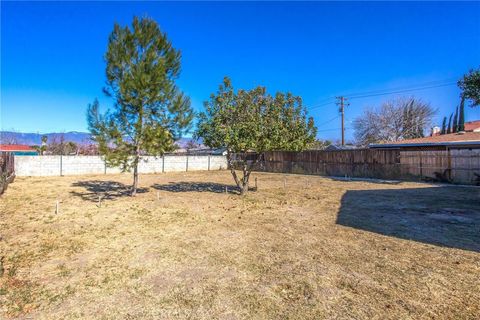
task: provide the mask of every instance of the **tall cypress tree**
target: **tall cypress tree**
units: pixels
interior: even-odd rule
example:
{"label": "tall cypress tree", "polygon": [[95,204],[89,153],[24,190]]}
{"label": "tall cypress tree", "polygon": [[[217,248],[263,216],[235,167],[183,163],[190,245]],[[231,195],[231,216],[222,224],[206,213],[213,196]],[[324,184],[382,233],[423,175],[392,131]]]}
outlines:
{"label": "tall cypress tree", "polygon": [[465,131],[465,121],[464,108],[464,104],[465,100],[464,96],[462,96],[459,113],[458,128],[457,128],[459,132],[461,131]]}
{"label": "tall cypress tree", "polygon": [[452,133],[452,119],[453,113],[452,113],[449,118],[448,124],[447,133],[448,134]]}
{"label": "tall cypress tree", "polygon": [[100,153],[105,156],[107,166],[119,166],[124,171],[133,170],[132,196],[136,194],[138,183],[138,164],[143,154],[158,156],[174,149],[174,142],[189,128],[193,115],[189,100],[174,83],[180,72],[180,52],[175,49],[155,21],[148,18],[139,19],[135,16],[131,28],[115,24],[109,39],[108,48],[105,56],[107,81],[103,92],[114,99],[114,109],[104,114],[100,114],[98,100],[89,106],[87,115],[90,132],[98,144]]}
{"label": "tall cypress tree", "polygon": [[452,133],[456,133],[458,128],[458,108],[457,106],[456,111],[453,119],[452,128]]}
{"label": "tall cypress tree", "polygon": [[443,119],[442,126],[440,134],[442,135],[446,133],[447,128],[446,127],[446,123],[447,119],[445,116]]}

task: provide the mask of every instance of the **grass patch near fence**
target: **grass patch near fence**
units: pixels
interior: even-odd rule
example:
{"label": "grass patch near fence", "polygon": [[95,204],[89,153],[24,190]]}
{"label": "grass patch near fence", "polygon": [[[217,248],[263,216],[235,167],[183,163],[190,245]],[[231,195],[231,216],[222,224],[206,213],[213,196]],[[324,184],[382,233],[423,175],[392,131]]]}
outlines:
{"label": "grass patch near fence", "polygon": [[[237,195],[228,171],[140,175],[141,192],[134,199],[126,195],[131,175],[69,176],[65,177],[17,178],[0,199],[0,254],[3,258],[4,273],[0,280],[0,317],[10,318],[59,319],[92,318],[99,319],[373,319],[474,319],[480,312],[480,189],[412,183],[384,183],[336,180],[311,176],[254,173],[251,182],[258,178],[258,188],[244,197]],[[60,213],[54,214],[57,199]]]}

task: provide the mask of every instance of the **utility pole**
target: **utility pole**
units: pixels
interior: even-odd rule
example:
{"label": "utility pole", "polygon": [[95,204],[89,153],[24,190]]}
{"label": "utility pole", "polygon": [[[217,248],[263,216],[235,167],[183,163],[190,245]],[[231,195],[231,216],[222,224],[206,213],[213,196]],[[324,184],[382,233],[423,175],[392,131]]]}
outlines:
{"label": "utility pole", "polygon": [[345,126],[344,121],[345,123],[344,116],[344,112],[345,106],[346,106],[350,105],[344,101],[349,100],[343,96],[336,97],[336,99],[340,101],[335,104],[340,105],[339,113],[340,111],[341,115],[341,135],[342,137],[341,142],[342,140],[341,145],[344,146],[345,144]]}

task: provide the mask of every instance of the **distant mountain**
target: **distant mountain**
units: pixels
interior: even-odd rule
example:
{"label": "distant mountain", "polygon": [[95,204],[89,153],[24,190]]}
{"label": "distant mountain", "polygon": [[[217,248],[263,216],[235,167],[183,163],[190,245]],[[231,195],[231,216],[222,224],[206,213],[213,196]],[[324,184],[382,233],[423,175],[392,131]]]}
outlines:
{"label": "distant mountain", "polygon": [[[74,131],[62,133],[48,133],[44,134],[36,133],[26,133],[6,131],[0,131],[0,144],[13,144],[36,145],[41,145],[41,137],[45,135],[48,137],[47,143],[55,139],[59,139],[63,134],[64,141],[67,142],[71,141],[77,144],[87,144],[91,143],[90,134],[85,132],[78,132]],[[184,148],[187,144],[193,138],[181,138],[177,143],[180,148]]]}
{"label": "distant mountain", "polygon": [[73,132],[57,133],[47,133],[43,134],[37,133],[26,133],[6,131],[0,131],[0,143],[5,144],[14,144],[37,145],[41,145],[41,137],[44,135],[48,137],[47,143],[55,139],[59,140],[62,135],[66,143],[70,141],[79,144],[85,144],[90,143],[90,133],[71,131]]}

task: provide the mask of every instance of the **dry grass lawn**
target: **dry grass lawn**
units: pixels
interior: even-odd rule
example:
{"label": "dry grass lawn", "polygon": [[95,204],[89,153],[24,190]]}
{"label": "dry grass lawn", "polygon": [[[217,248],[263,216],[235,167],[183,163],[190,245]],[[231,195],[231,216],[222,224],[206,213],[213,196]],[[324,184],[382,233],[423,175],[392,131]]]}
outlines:
{"label": "dry grass lawn", "polygon": [[[0,254],[3,258],[4,273],[0,280],[0,318],[43,319],[404,319],[478,319],[480,314],[480,189],[412,183],[380,183],[353,181],[337,181],[326,178],[296,175],[258,174],[258,190],[244,197],[234,194],[230,173],[217,171],[144,175],[140,177],[141,192],[135,199],[124,195],[131,175],[115,175],[38,178],[17,178],[0,199]],[[55,215],[55,202],[60,200],[60,213]],[[229,186],[229,193],[225,195],[225,185]],[[103,197],[100,207],[98,197]]]}

